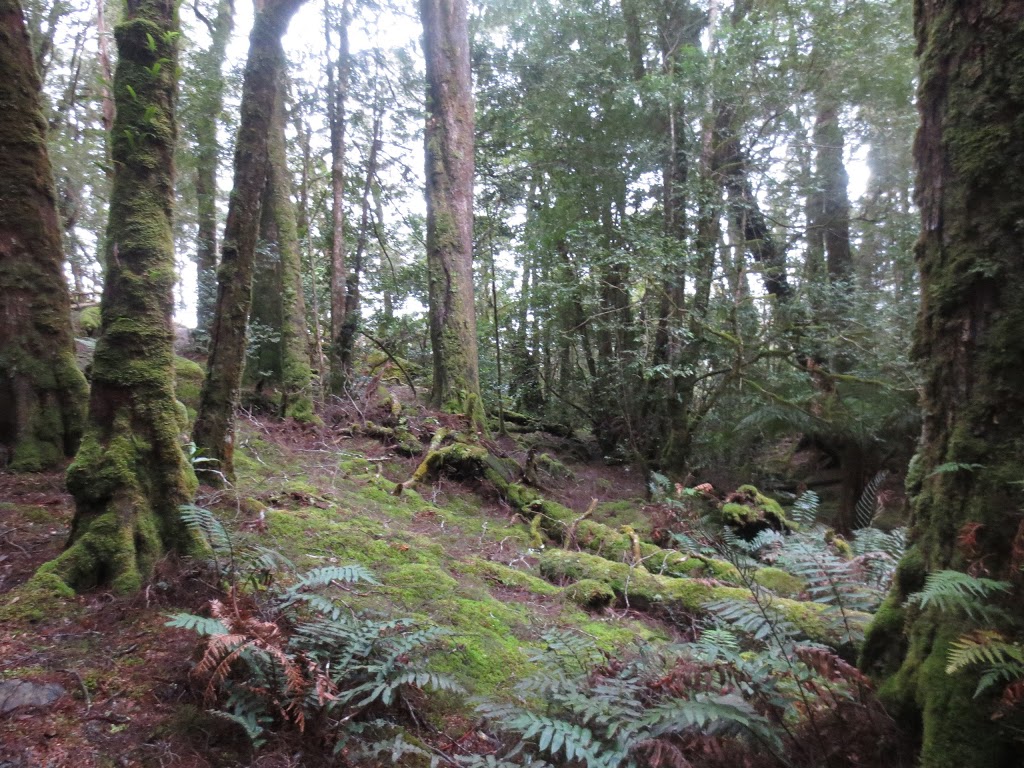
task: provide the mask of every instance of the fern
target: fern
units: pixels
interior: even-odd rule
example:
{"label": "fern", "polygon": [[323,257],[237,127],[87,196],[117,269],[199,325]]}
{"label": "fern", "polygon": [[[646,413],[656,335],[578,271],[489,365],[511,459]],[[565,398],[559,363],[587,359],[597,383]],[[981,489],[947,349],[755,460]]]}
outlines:
{"label": "fern", "polygon": [[977,577],[959,571],[949,570],[942,570],[929,573],[923,590],[910,596],[907,602],[924,608],[935,607],[943,611],[961,611],[969,617],[978,620],[998,614],[998,610],[983,603],[983,599],[995,593],[1009,591],[1011,585],[1007,582]]}
{"label": "fern", "polygon": [[797,628],[783,618],[768,604],[763,606],[751,601],[730,599],[706,603],[706,607],[715,618],[725,622],[738,631],[750,636],[755,640],[764,640],[774,635],[787,638],[799,635]]}
{"label": "fern", "polygon": [[[288,723],[302,733],[309,722],[318,724],[322,737],[342,744],[359,728],[358,719],[372,709],[380,712],[396,705],[408,689],[463,691],[454,680],[426,668],[426,649],[446,632],[436,627],[420,628],[410,619],[376,620],[344,613],[332,600],[307,590],[337,582],[379,584],[372,574],[360,565],[322,567],[301,575],[289,589],[273,588],[261,607],[254,603],[259,592],[243,594],[235,582],[224,599],[209,602],[210,618],[183,613],[170,615],[168,625],[196,632],[203,640],[203,654],[193,673],[204,682],[204,697],[211,702],[220,701],[219,715],[239,726],[256,748],[264,742],[266,729],[276,723]],[[188,511],[193,524],[218,536],[224,529],[210,523],[213,518],[206,510]],[[269,551],[251,547],[253,560],[271,568],[282,562]]]}
{"label": "fern", "polygon": [[803,527],[810,527],[815,523],[820,505],[820,499],[817,493],[811,490],[806,490],[795,501],[789,513],[789,518]]}
{"label": "fern", "polygon": [[227,635],[229,631],[220,620],[186,613],[168,614],[169,620],[165,626],[194,631],[200,636],[219,635]]}
{"label": "fern", "polygon": [[856,524],[858,528],[868,528],[872,526],[878,514],[878,492],[888,475],[887,470],[881,470],[874,475],[863,490],[855,506],[856,518]]}
{"label": "fern", "polygon": [[379,586],[380,584],[367,569],[360,565],[354,564],[343,566],[330,566],[318,568],[307,572],[299,577],[296,588],[326,586],[335,581],[346,583],[354,583],[361,582]]}

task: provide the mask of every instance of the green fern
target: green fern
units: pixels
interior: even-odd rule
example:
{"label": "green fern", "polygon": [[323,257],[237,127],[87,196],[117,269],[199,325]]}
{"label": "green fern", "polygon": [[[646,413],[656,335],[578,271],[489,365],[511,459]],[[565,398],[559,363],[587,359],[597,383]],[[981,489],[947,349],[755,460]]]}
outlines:
{"label": "green fern", "polygon": [[225,635],[229,633],[228,629],[220,620],[186,613],[168,614],[169,620],[165,626],[193,631],[200,636],[219,635]]}
{"label": "green fern", "polygon": [[999,610],[983,603],[983,599],[996,593],[1009,591],[1011,585],[1007,582],[977,577],[959,571],[949,570],[931,572],[927,577],[924,589],[909,596],[907,603],[917,605],[923,609],[934,607],[946,612],[959,611],[976,620],[980,620],[997,615]]}
{"label": "green fern", "polygon": [[888,475],[887,470],[881,470],[875,474],[867,484],[860,496],[855,507],[856,516],[855,516],[857,528],[868,528],[872,526],[878,514],[878,492]]}
{"label": "green fern", "polygon": [[810,527],[815,523],[820,507],[820,498],[817,493],[811,490],[807,490],[802,493],[794,502],[790,511],[789,516],[791,520],[797,523],[802,527]]}

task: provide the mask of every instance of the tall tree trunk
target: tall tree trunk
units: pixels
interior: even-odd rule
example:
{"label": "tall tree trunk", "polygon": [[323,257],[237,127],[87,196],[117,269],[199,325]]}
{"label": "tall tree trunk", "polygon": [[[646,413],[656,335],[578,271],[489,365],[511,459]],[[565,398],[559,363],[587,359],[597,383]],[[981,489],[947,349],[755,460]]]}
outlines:
{"label": "tall tree trunk", "polygon": [[965,614],[907,606],[906,597],[921,588],[929,571],[953,569],[1010,581],[1013,588],[1002,603],[1019,623],[1024,603],[1020,555],[1024,545],[1022,467],[1024,463],[1024,393],[1019,376],[1024,367],[1024,254],[1020,228],[1024,213],[1024,1],[994,3],[977,0],[920,0],[915,7],[920,63],[919,108],[922,120],[915,146],[918,174],[916,200],[923,224],[916,254],[921,274],[921,299],[913,354],[922,366],[924,422],[920,448],[907,479],[914,498],[911,546],[900,565],[894,589],[872,622],[861,664],[884,679],[879,693],[894,715],[922,738],[920,765],[926,768],[1009,768],[1020,764],[1020,744],[1011,727],[991,718],[991,696],[973,697],[977,681],[967,672],[945,674],[949,645],[976,624]]}
{"label": "tall tree trunk", "polygon": [[70,301],[63,273],[63,258],[52,171],[46,147],[46,123],[41,109],[41,88],[19,0],[0,0],[0,448],[0,466],[9,462],[14,469],[35,471],[58,464],[77,449],[82,432],[87,390],[85,380],[76,367],[70,317]]}
{"label": "tall tree trunk", "polygon": [[341,336],[339,340],[340,351],[339,358],[346,375],[352,370],[355,340],[360,324],[360,282],[364,259],[372,222],[370,210],[377,170],[378,156],[381,146],[381,134],[383,126],[383,102],[378,92],[374,108],[373,123],[371,131],[371,140],[361,200],[361,212],[356,247],[351,266],[346,278],[345,299],[345,312]]}
{"label": "tall tree trunk", "polygon": [[114,172],[106,244],[106,270],[102,303],[102,331],[94,358],[88,423],[80,450],[68,472],[67,483],[76,504],[69,549],[39,571],[53,574],[77,589],[108,582],[116,592],[134,591],[148,576],[156,560],[168,550],[187,551],[194,542],[177,509],[191,498],[196,482],[182,449],[181,436],[187,421],[174,393],[172,312],[175,275],[172,229],[174,194],[173,159],[176,140],[177,50],[178,25],[174,5],[164,0],[133,0],[127,4],[125,20],[114,29],[119,55],[114,84],[117,107],[112,142]]}
{"label": "tall tree trunk", "polygon": [[473,190],[474,155],[473,142],[474,119],[469,56],[468,15],[466,0],[420,0],[428,92],[425,139],[426,173],[428,289],[433,363],[432,405],[439,408],[471,411],[474,420],[482,419],[483,411],[480,400],[472,260]]}
{"label": "tall tree trunk", "polygon": [[[344,204],[345,182],[345,154],[346,104],[350,73],[348,30],[349,20],[349,0],[343,0],[337,30],[339,37],[337,59],[328,64],[328,92],[327,97],[331,150],[332,222],[330,286],[331,336],[329,347],[329,361],[330,367],[329,390],[334,395],[342,394],[346,385],[348,372],[343,357],[345,327],[347,275]],[[330,28],[329,13],[325,12],[325,34],[327,38],[328,57],[330,54]]]}
{"label": "tall tree trunk", "polygon": [[219,0],[216,16],[211,20],[201,17],[207,27],[211,37],[210,47],[197,55],[197,73],[201,81],[196,83],[197,94],[192,129],[196,146],[195,179],[197,202],[197,234],[195,259],[197,268],[197,314],[196,341],[205,345],[209,340],[217,298],[217,179],[220,149],[217,137],[219,118],[222,111],[225,80],[221,72],[224,62],[233,24],[233,0]]}
{"label": "tall tree trunk", "polygon": [[[252,296],[253,263],[259,228],[263,195],[269,162],[268,144],[278,80],[287,67],[281,40],[290,19],[304,0],[267,0],[255,15],[243,85],[240,125],[235,150],[234,181],[222,245],[220,266],[218,272],[218,294],[210,346],[207,375],[193,432],[193,441],[206,457],[218,462],[217,469],[225,479],[233,479],[234,411],[238,403],[245,353],[245,336]],[[211,474],[210,479],[216,482],[220,476]]]}
{"label": "tall tree trunk", "polygon": [[323,379],[326,369],[326,362],[322,342],[320,306],[320,293],[310,220],[309,190],[313,165],[312,160],[312,129],[299,110],[296,110],[296,126],[302,147],[302,167],[298,198],[297,221],[300,241],[305,255],[305,274],[309,276],[310,284],[307,325],[312,331],[309,351],[314,367],[314,400],[323,403]]}
{"label": "tall tree trunk", "polygon": [[301,289],[301,264],[295,208],[291,195],[292,187],[291,173],[288,167],[285,125],[285,73],[281,71],[278,81],[278,89],[270,128],[268,169],[262,216],[263,247],[274,263],[273,273],[277,278],[270,298],[276,306],[277,325],[274,329],[277,333],[276,354],[277,383],[281,390],[281,416],[308,422],[314,418],[310,388],[311,372],[309,361],[304,299]]}

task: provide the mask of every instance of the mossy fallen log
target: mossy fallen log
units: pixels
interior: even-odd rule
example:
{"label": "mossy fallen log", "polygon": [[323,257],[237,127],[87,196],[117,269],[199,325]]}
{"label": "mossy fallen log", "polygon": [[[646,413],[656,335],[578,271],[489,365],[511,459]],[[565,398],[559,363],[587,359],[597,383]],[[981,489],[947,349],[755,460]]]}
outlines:
{"label": "mossy fallen log", "polygon": [[[717,601],[730,600],[753,602],[752,591],[743,587],[722,585],[710,580],[668,577],[650,573],[645,567],[611,560],[587,553],[553,549],[542,554],[539,564],[541,575],[550,581],[562,585],[583,582],[597,582],[607,585],[614,593],[617,601],[637,609],[674,616],[682,614],[700,617],[710,614],[709,604]],[[844,644],[843,618],[834,609],[822,604],[772,597],[765,603],[769,610],[788,622],[810,640],[837,646]],[[871,617],[867,614],[847,611],[845,620],[865,626]]]}
{"label": "mossy fallen log", "polygon": [[490,482],[508,503],[527,519],[534,520],[531,528],[563,546],[577,546],[617,562],[642,563],[649,572],[676,577],[712,578],[735,584],[741,583],[739,571],[732,563],[702,556],[691,556],[675,550],[666,550],[641,540],[628,525],[617,531],[605,525],[586,519],[587,513],[577,513],[561,504],[545,499],[536,491],[516,482],[522,471],[515,461],[494,456],[481,446],[456,443],[427,454],[407,484],[427,481],[443,474],[459,479],[484,479]]}
{"label": "mossy fallen log", "polygon": [[423,451],[423,445],[419,440],[408,428],[401,424],[395,427],[389,427],[377,424],[371,421],[367,421],[361,426],[354,426],[352,430],[392,444],[396,452],[402,455],[410,457],[422,455]]}

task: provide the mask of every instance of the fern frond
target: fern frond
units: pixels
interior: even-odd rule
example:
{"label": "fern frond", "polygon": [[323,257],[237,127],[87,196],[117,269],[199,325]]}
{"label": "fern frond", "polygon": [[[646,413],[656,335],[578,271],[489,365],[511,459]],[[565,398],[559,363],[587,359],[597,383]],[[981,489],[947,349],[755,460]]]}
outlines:
{"label": "fern frond", "polygon": [[295,588],[325,586],[334,581],[345,583],[355,583],[362,582],[377,586],[381,585],[368,569],[358,564],[353,564],[342,566],[327,566],[310,570],[300,576]]}
{"label": "fern frond", "polygon": [[713,616],[727,623],[739,631],[750,636],[756,640],[765,640],[773,634],[784,637],[795,637],[798,633],[796,627],[772,610],[770,605],[763,608],[752,601],[728,599],[710,602],[704,605]]}
{"label": "fern frond", "polygon": [[952,642],[948,653],[946,670],[947,674],[953,674],[971,666],[986,665],[991,669],[985,671],[991,675],[990,684],[1002,680],[1009,681],[1024,676],[1024,645],[1010,641],[1002,634],[993,630],[977,630]]}
{"label": "fern frond", "polygon": [[227,635],[230,631],[220,620],[186,613],[168,614],[169,621],[166,622],[165,626],[194,631],[200,636],[219,635]]}
{"label": "fern frond", "polygon": [[878,492],[888,475],[887,470],[880,470],[869,481],[862,492],[855,506],[857,528],[866,528],[871,527],[878,513]]}
{"label": "fern frond", "polygon": [[817,493],[811,490],[806,490],[795,501],[789,513],[790,519],[797,523],[802,527],[809,527],[815,524],[820,505],[820,499]]}
{"label": "fern frond", "polygon": [[190,503],[178,506],[179,515],[188,528],[199,535],[208,545],[215,554],[229,553],[231,549],[231,539],[226,529],[210,510]]}
{"label": "fern frond", "polygon": [[997,592],[1008,592],[1011,586],[1008,582],[976,577],[959,571],[949,570],[931,572],[927,577],[924,589],[909,596],[907,603],[919,605],[923,609],[934,606],[943,611],[961,611],[971,618],[978,619],[993,613],[993,609],[983,604],[982,600]]}

